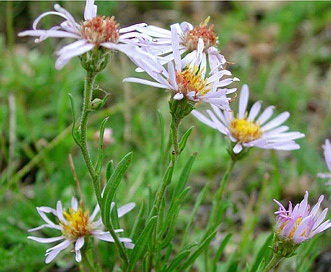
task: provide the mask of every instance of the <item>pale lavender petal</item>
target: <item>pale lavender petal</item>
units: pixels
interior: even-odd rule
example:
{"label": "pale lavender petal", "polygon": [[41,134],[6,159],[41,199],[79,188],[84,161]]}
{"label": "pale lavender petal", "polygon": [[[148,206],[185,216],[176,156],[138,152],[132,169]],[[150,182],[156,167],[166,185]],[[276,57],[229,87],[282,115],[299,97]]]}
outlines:
{"label": "pale lavender petal", "polygon": [[43,238],[31,236],[28,236],[27,238],[35,241],[41,243],[50,243],[58,241],[65,239],[65,236],[61,235],[63,236],[48,238]]}
{"label": "pale lavender petal", "polygon": [[126,204],[122,206],[118,209],[118,216],[119,218],[123,216],[132,210],[132,209],[137,205],[133,202]]}
{"label": "pale lavender petal", "polygon": [[247,85],[246,84],[242,86],[239,102],[239,110],[238,117],[240,118],[244,118],[248,102],[249,94],[249,90]]}
{"label": "pale lavender petal", "polygon": [[98,6],[94,5],[94,0],[87,0],[86,3],[86,4],[84,12],[84,19],[86,20],[90,20],[96,17],[97,13],[97,7]]}

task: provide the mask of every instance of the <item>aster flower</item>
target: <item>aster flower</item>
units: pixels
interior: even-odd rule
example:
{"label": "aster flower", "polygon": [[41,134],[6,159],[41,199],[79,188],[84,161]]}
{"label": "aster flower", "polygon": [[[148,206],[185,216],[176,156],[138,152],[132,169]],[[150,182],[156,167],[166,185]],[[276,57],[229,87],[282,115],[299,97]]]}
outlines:
{"label": "aster flower", "polygon": [[172,41],[172,49],[174,60],[168,63],[166,70],[159,58],[153,57],[148,53],[137,55],[130,59],[140,68],[149,74],[155,81],[153,81],[137,78],[125,78],[122,82],[131,82],[143,84],[159,88],[170,90],[172,93],[174,100],[179,100],[186,99],[194,103],[201,102],[206,102],[214,105],[219,108],[223,109],[230,110],[229,103],[230,98],[225,95],[235,92],[235,88],[228,89],[224,87],[229,85],[234,81],[238,81],[238,78],[230,78],[231,73],[226,70],[218,70],[211,74],[206,75],[207,66],[205,62],[203,62],[203,53],[204,47],[202,39],[199,39],[197,51],[194,59],[188,64],[182,61],[180,54],[179,37],[175,34]]}
{"label": "aster flower", "polygon": [[[72,197],[71,203],[71,207],[67,212],[64,208],[63,210],[61,201],[57,201],[56,209],[49,207],[36,207],[39,214],[46,223],[36,228],[28,230],[30,232],[46,228],[55,229],[61,231],[62,235],[50,238],[43,238],[31,236],[28,236],[29,239],[42,243],[50,243],[64,240],[57,245],[46,250],[46,263],[50,263],[60,252],[67,248],[73,248],[76,256],[76,261],[80,262],[82,258],[81,254],[81,250],[85,242],[85,238],[92,236],[97,239],[109,242],[114,242],[114,239],[108,231],[103,231],[103,226],[101,218],[94,220],[100,210],[98,204],[95,208],[90,217],[88,210],[86,210],[80,205],[75,197]],[[130,211],[135,207],[135,203],[129,203],[117,209],[118,217],[121,217]],[[131,239],[127,238],[119,238],[119,241],[123,242],[126,248],[134,248]],[[59,222],[55,223],[49,219],[47,214],[51,214],[57,218]],[[115,233],[123,232],[123,229],[115,229]]]}
{"label": "aster flower", "polygon": [[325,145],[323,145],[325,161],[327,166],[329,170],[329,173],[318,173],[318,177],[329,179],[329,180],[330,181],[325,184],[330,185],[331,183],[331,145],[329,140],[327,138],[325,141]]}
{"label": "aster flower", "polygon": [[331,227],[331,223],[330,220],[327,220],[322,223],[326,216],[329,209],[325,208],[319,215],[318,212],[321,204],[324,198],[323,194],[320,196],[316,205],[315,205],[311,211],[308,202],[308,191],[306,191],[305,195],[303,200],[293,208],[292,204],[290,201],[288,210],[279,202],[277,200],[273,200],[278,204],[279,208],[275,214],[277,215],[276,220],[276,224],[275,231],[278,236],[282,239],[291,242],[295,244],[299,244],[311,238],[317,234],[322,232],[327,229]]}
{"label": "aster flower", "polygon": [[208,59],[210,67],[213,73],[215,68],[222,68],[226,61],[224,57],[217,48],[219,43],[218,38],[214,30],[214,24],[208,26],[210,16],[206,20],[195,27],[191,24],[187,22],[178,23],[171,25],[171,30],[169,30],[154,26],[141,27],[136,30],[146,35],[143,40],[145,43],[147,50],[157,55],[163,56],[164,63],[174,59],[174,54],[172,54],[172,40],[176,37],[180,38],[179,45],[179,54],[186,54],[183,60],[184,66],[194,60],[199,52],[198,48],[199,40],[203,40],[202,63],[206,63],[207,59]]}
{"label": "aster flower", "polygon": [[[139,36],[139,33],[134,31],[135,29],[147,25],[145,24],[138,24],[123,28],[119,28],[119,24],[116,22],[114,17],[97,16],[97,7],[94,3],[94,0],[87,0],[84,13],[84,21],[81,23],[77,23],[73,17],[68,11],[56,3],[54,6],[55,11],[51,11],[43,13],[33,22],[33,30],[24,31],[18,34],[20,36],[32,36],[39,37],[34,41],[38,43],[50,37],[57,38],[72,38],[78,40],[66,46],[56,52],[58,58],[55,65],[56,69],[61,69],[70,59],[76,56],[79,56],[95,48],[102,48],[121,51],[127,54],[131,51],[133,47],[128,47],[129,44],[134,44],[133,38]],[[60,25],[58,25],[46,30],[37,28],[40,20],[49,15],[56,15],[65,19]]]}
{"label": "aster flower", "polygon": [[228,137],[234,143],[233,152],[238,155],[244,148],[256,147],[264,149],[292,150],[301,148],[294,140],[304,137],[304,134],[297,132],[286,132],[289,128],[286,126],[279,126],[288,119],[290,115],[288,112],[284,112],[272,120],[268,121],[272,115],[274,107],[270,106],[266,109],[257,117],[261,108],[261,101],[256,102],[252,107],[248,113],[247,110],[247,106],[249,98],[249,90],[247,85],[242,86],[239,102],[239,112],[237,116],[234,116],[233,112],[227,111],[222,112],[217,108],[212,105],[214,111],[206,110],[210,118],[195,110],[191,113],[199,120],[205,124],[217,130]]}

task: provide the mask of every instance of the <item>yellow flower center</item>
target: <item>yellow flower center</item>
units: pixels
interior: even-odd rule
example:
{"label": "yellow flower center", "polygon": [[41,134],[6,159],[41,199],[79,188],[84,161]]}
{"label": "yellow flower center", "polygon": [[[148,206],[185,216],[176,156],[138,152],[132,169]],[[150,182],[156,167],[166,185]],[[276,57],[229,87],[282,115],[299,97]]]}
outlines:
{"label": "yellow flower center", "polygon": [[247,118],[239,118],[241,119],[235,118],[237,119],[232,120],[230,124],[229,129],[233,137],[235,137],[239,143],[246,143],[258,139],[262,137],[262,134],[260,129],[260,125],[257,124],[251,121],[248,121]]}
{"label": "yellow flower center", "polygon": [[80,237],[85,236],[90,234],[91,230],[91,228],[89,220],[89,212],[85,211],[81,208],[79,208],[76,212],[74,209],[70,208],[69,213],[65,211],[63,213],[64,216],[67,221],[67,223],[63,222],[60,222],[60,224],[63,228],[63,233],[67,239],[71,240],[75,240]]}
{"label": "yellow flower center", "polygon": [[119,25],[115,20],[114,16],[110,17],[98,16],[90,20],[84,21],[81,25],[81,31],[82,37],[91,43],[98,45],[104,42],[108,42],[117,43],[119,36],[119,29],[118,31]]}
{"label": "yellow flower center", "polygon": [[203,95],[209,92],[212,88],[213,87],[209,85],[211,84],[207,84],[207,80],[204,80],[202,76],[202,70],[199,70],[199,67],[195,66],[194,65],[193,71],[188,67],[185,69],[181,71],[176,71],[176,81],[178,85],[178,91],[184,95],[185,95],[190,92],[194,91],[196,95]]}
{"label": "yellow flower center", "polygon": [[[302,220],[302,218],[300,217],[298,218],[297,218],[295,223],[292,229],[287,238],[292,239],[294,234]],[[283,224],[281,225],[279,229],[279,233],[283,230],[286,225],[288,224],[289,220],[288,220]],[[301,234],[301,236],[305,236],[307,230],[305,229]]]}
{"label": "yellow flower center", "polygon": [[214,25],[207,26],[210,18],[209,16],[205,21],[200,23],[199,26],[197,26],[191,30],[188,31],[182,38],[183,45],[190,51],[195,50],[197,49],[198,43],[199,38],[203,40],[204,44],[204,53],[209,47],[213,46],[217,46],[218,44],[218,38],[215,33],[213,29]]}

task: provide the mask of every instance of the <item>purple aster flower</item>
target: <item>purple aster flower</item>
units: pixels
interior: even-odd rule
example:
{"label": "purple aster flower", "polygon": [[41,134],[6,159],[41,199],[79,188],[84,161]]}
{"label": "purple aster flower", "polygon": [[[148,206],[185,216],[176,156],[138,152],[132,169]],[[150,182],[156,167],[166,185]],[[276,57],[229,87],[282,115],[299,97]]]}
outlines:
{"label": "purple aster flower", "polygon": [[316,205],[315,205],[311,211],[308,202],[308,191],[306,191],[304,198],[300,204],[298,204],[293,208],[292,204],[290,201],[288,210],[279,202],[277,200],[273,200],[278,204],[279,208],[275,214],[277,215],[276,220],[276,224],[275,231],[281,239],[292,241],[293,243],[298,244],[303,242],[311,238],[317,234],[331,227],[331,223],[329,219],[323,222],[329,209],[325,208],[320,214],[319,211],[320,205],[324,198],[323,194],[320,196]]}

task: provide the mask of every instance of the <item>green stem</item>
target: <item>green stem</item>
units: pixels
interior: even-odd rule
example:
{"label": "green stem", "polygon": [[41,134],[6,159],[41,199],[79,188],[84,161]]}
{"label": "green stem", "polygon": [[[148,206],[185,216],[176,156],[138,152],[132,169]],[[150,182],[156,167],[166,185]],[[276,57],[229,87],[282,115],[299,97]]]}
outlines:
{"label": "green stem", "polygon": [[80,147],[84,160],[88,170],[93,182],[93,185],[97,200],[100,207],[102,206],[101,192],[99,180],[99,177],[94,168],[92,163],[87,144],[87,128],[88,118],[91,108],[91,102],[93,93],[93,89],[95,80],[97,73],[89,71],[87,71],[85,82],[84,91],[83,104],[80,122],[79,130],[79,134],[81,138],[79,147]]}
{"label": "green stem", "polygon": [[[156,221],[155,228],[153,232],[152,241],[152,245],[150,249],[150,253],[148,258],[148,262],[147,271],[152,271],[153,266],[154,252],[157,252],[156,249],[158,241],[157,237],[159,229],[160,222],[159,222],[161,206],[167,186],[171,183],[173,169],[174,169],[176,161],[181,152],[179,149],[178,136],[178,130],[181,119],[175,117],[172,113],[172,119],[170,128],[171,132],[170,131],[170,136],[173,146],[173,154],[171,154],[171,160],[166,173],[163,179],[161,187],[159,191],[157,192],[156,197],[155,209],[158,216],[157,215]],[[152,211],[152,217],[154,214]]]}
{"label": "green stem", "polygon": [[263,272],[267,272],[271,270],[273,268],[278,265],[278,264],[282,259],[283,257],[280,256],[274,253],[271,259],[267,265],[262,271]]}
{"label": "green stem", "polygon": [[180,154],[181,150],[179,150],[178,135],[178,130],[181,119],[177,118],[173,115],[172,114],[171,129],[171,137],[174,150],[174,151],[176,158]]}

